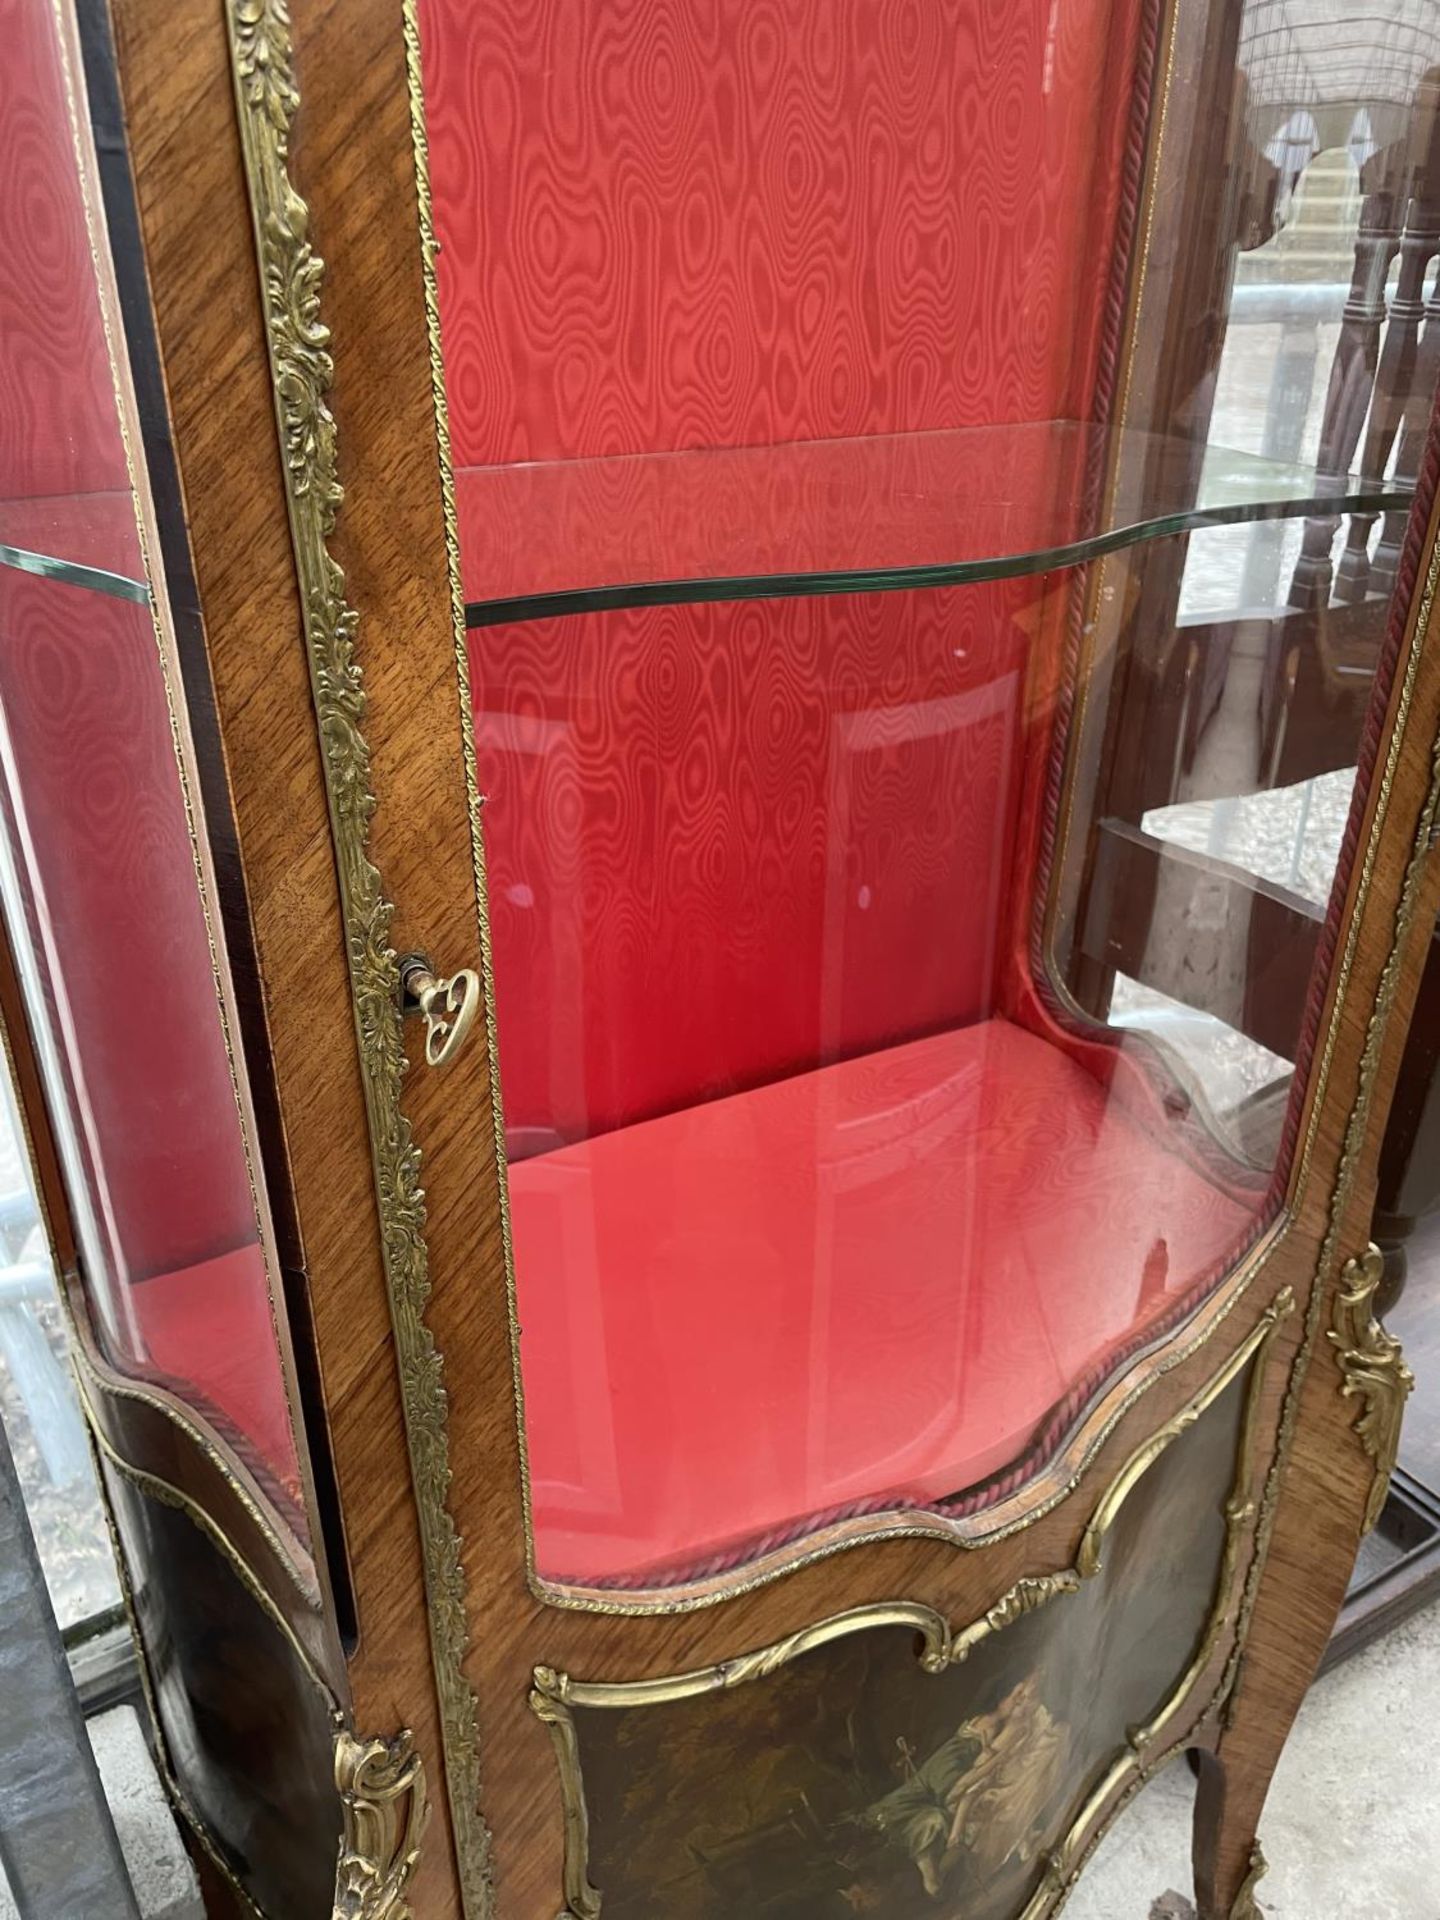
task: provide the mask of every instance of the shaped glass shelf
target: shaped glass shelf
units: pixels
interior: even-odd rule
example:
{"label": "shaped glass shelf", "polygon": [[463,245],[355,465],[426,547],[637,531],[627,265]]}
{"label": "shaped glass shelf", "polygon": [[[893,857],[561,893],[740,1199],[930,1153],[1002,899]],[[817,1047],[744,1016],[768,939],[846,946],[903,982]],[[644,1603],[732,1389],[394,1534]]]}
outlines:
{"label": "shaped glass shelf", "polygon": [[134,501],[128,489],[0,501],[0,565],[140,604],[149,604],[150,596],[136,530]]}
{"label": "shaped glass shelf", "polygon": [[[1397,481],[1338,475],[1216,446],[1056,421],[909,435],[462,469],[456,479],[467,624],[472,628],[612,608],[941,587],[1045,572],[1147,541],[1214,525],[1395,509],[1409,504],[1410,487]],[[0,502],[0,565],[143,604],[149,600],[128,491]]]}
{"label": "shaped glass shelf", "polygon": [[462,469],[456,477],[467,623],[471,628],[614,608],[936,587],[1046,572],[1134,544],[1204,527],[1272,519],[1378,511],[1407,505],[1410,489],[1398,483],[1333,475],[1220,447],[1063,421],[809,443]]}

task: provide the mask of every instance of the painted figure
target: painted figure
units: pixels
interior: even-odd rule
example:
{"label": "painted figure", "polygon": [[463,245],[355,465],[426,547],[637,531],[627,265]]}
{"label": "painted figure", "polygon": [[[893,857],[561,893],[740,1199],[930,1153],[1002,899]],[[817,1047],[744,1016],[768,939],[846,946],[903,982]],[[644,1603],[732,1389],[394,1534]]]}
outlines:
{"label": "painted figure", "polygon": [[965,1721],[929,1758],[916,1767],[905,1742],[900,1743],[908,1775],[903,1784],[867,1809],[867,1817],[914,1860],[927,1893],[939,1898],[963,1860],[978,1878],[992,1877],[1010,1860],[1029,1865],[1042,1843],[1044,1816],[1061,1781],[1070,1742],[1069,1727],[1054,1718],[1039,1696],[1039,1680],[1033,1674],[1019,1681],[990,1712]]}

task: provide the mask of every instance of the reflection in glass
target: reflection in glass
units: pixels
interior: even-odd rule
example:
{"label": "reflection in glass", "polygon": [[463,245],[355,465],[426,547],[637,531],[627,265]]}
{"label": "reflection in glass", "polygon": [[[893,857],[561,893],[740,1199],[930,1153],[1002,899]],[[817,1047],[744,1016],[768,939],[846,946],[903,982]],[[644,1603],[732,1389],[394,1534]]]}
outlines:
{"label": "reflection in glass", "polygon": [[30,1523],[56,1619],[63,1630],[75,1628],[122,1603],[104,1512],[68,1357],[65,1325],[8,1066],[0,1059],[0,1412],[20,1479]]}

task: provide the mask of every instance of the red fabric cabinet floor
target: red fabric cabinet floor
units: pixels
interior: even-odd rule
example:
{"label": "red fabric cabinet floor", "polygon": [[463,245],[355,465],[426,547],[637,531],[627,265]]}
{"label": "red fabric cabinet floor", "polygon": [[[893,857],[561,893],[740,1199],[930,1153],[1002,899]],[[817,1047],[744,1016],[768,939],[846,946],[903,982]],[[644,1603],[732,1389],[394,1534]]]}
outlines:
{"label": "red fabric cabinet floor", "polygon": [[1111,1350],[1163,1316],[1248,1236],[1255,1216],[1240,1193],[1226,1192],[1055,1046],[998,1017],[596,1137],[513,1166],[511,1189],[537,1534],[545,1573],[607,1579],[697,1572],[786,1538],[807,1517],[849,1508],[941,1502],[1006,1467],[1077,1384],[1093,1377]]}

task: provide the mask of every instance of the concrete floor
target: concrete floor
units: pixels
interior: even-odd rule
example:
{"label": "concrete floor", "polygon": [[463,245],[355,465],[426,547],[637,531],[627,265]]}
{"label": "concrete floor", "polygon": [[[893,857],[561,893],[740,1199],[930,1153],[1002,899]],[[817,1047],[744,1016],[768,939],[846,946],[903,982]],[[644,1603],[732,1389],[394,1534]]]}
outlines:
{"label": "concrete floor", "polygon": [[[1261,1910],[1282,1920],[1440,1920],[1440,1605],[1435,1605],[1319,1681],[1305,1704],[1276,1776],[1260,1832],[1271,1870],[1259,1888]],[[1189,1854],[1194,1778],[1182,1760],[1168,1768],[1126,1809],[1094,1858],[1065,1910],[1065,1920],[1181,1920],[1192,1914]]]}
{"label": "concrete floor", "polygon": [[[141,1920],[206,1920],[198,1882],[176,1827],[165,1791],[157,1776],[135,1708],[120,1705],[88,1721],[88,1731],[135,1897]],[[0,1920],[21,1920],[16,1902],[0,1869]],[[104,1915],[87,1913],[72,1920],[108,1920]],[[59,1920],[58,1916],[28,1916],[25,1920]]]}

